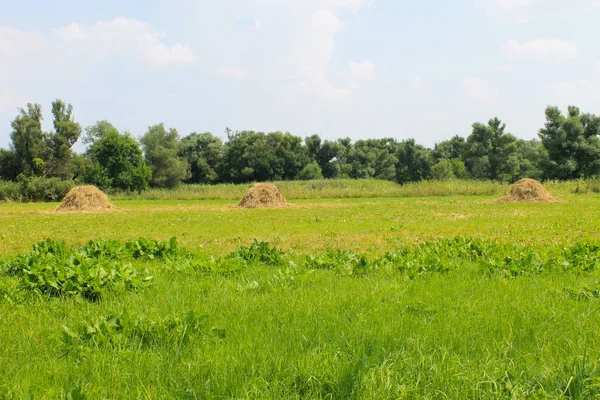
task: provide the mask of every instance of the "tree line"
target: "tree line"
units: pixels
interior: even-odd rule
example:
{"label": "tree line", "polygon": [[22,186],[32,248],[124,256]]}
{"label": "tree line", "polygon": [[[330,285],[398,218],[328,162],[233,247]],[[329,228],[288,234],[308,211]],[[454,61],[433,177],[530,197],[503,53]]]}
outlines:
{"label": "tree line", "polygon": [[[475,123],[467,137],[457,135],[428,149],[412,139],[399,140],[392,138],[358,140],[353,143],[351,139],[323,140],[318,134],[303,138],[287,132],[226,131],[226,142],[211,133],[191,133],[182,138],[174,128],[168,129],[162,124],[149,127],[146,133],[138,139],[128,132],[121,132],[108,121],[100,121],[84,130],[74,119],[73,106],[57,99],[52,104],[53,130],[45,133],[42,128],[42,107],[38,104],[27,104],[11,123],[10,144],[8,149],[0,149],[0,180],[22,182],[31,179],[49,178],[93,184],[105,190],[142,191],[149,187],[173,188],[181,184],[239,183],[261,181],[351,178],[359,179],[368,178],[396,181],[401,184],[429,179],[441,180],[460,179],[494,180],[512,182],[524,177],[565,180],[594,177],[600,174],[600,118],[570,105],[565,115],[556,107],[546,107],[546,122],[538,133],[538,139],[522,140],[506,131],[506,126],[499,118],[492,118],[486,123]],[[82,155],[73,151],[73,145],[81,139],[88,147]]]}

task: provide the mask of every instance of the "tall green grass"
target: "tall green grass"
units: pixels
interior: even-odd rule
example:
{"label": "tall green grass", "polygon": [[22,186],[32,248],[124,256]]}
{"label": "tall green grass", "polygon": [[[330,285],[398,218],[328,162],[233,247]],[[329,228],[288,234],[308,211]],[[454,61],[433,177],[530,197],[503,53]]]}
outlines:
{"label": "tall green grass", "polygon": [[[305,256],[285,253],[263,242],[240,248],[226,256],[238,268],[212,269],[205,266],[219,262],[207,255],[197,255],[199,263],[188,264],[185,257],[171,264],[146,258],[134,260],[136,268],[148,268],[155,277],[153,285],[136,291],[103,291],[102,301],[92,302],[80,296],[51,297],[37,294],[18,284],[19,276],[0,276],[0,398],[79,399],[113,398],[176,399],[500,399],[592,399],[600,397],[600,340],[597,323],[600,317],[598,247],[582,242],[569,246],[507,246],[488,240],[455,238],[396,249],[396,256],[374,256],[333,251]],[[512,265],[505,255],[516,257],[529,252],[559,269],[529,269],[519,274],[505,274],[504,268],[491,270],[479,263]],[[65,249],[95,256],[132,258],[131,246],[98,241],[81,248]],[[418,267],[415,275],[402,267],[408,264]],[[166,243],[153,243],[153,248],[167,248]]]}
{"label": "tall green grass", "polygon": [[[394,182],[379,180],[370,180],[339,179],[335,180],[289,181],[273,182],[287,199],[361,198],[396,197],[474,196],[502,196],[510,190],[511,184],[491,181],[457,180],[449,181],[425,181],[400,185]],[[150,189],[140,194],[134,193],[111,193],[112,199],[179,200],[239,200],[252,184],[217,184],[215,185],[182,185],[175,189]],[[0,181],[0,201],[10,202],[49,201],[59,201],[72,186],[73,182],[54,181],[46,179],[37,178],[26,184]],[[600,193],[600,180],[595,179],[562,182],[554,181],[546,182],[547,188],[557,195],[576,193]]]}
{"label": "tall green grass", "polygon": [[[506,192],[510,185],[493,182],[460,181],[440,182],[430,181],[400,185],[393,182],[380,180],[362,180],[341,179],[337,180],[289,181],[273,182],[287,199],[357,198],[396,197],[418,197],[462,195],[466,196],[489,195],[498,195]],[[230,200],[241,199],[246,190],[253,184],[218,184],[216,185],[184,185],[174,190],[154,189],[146,191],[139,195],[117,195],[112,197],[116,199],[135,198],[151,200],[185,200],[208,199]]]}
{"label": "tall green grass", "polygon": [[[505,183],[490,181],[458,180],[450,181],[425,181],[400,185],[394,182],[379,180],[364,180],[341,179],[335,180],[289,181],[273,182],[287,199],[361,198],[396,197],[426,197],[449,196],[501,196],[507,193],[512,185]],[[239,200],[252,184],[218,184],[216,185],[183,185],[176,189],[169,190],[163,189],[152,189],[139,194],[117,194],[111,197],[118,199],[177,200]],[[557,181],[545,182],[546,187],[556,195],[562,195],[576,193],[600,193],[600,180],[581,180],[562,182]]]}

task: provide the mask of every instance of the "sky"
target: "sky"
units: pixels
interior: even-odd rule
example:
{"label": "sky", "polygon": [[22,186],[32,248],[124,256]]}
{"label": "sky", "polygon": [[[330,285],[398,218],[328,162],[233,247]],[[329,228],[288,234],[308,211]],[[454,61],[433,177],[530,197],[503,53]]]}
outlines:
{"label": "sky", "polygon": [[184,136],[192,132],[210,132],[224,138],[225,130],[286,131],[305,137],[316,133],[329,140],[345,137],[357,139],[392,137],[401,140],[411,138],[429,147],[455,135],[468,136],[472,124],[498,117],[507,124],[507,131],[523,139],[534,139],[544,122],[545,107],[577,105],[585,112],[600,113],[600,26],[600,0],[141,0],[89,2],[78,0],[0,0],[0,148],[10,145],[10,123],[28,102],[41,104],[45,112],[44,130],[52,130],[51,102],[58,98],[74,105],[75,119],[85,127],[103,119],[139,138],[149,126],[162,123]]}

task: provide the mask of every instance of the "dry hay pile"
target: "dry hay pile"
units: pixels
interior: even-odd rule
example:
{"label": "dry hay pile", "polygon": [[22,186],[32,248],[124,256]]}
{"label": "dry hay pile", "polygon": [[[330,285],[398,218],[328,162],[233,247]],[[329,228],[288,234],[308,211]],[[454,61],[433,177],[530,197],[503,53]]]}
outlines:
{"label": "dry hay pile", "polygon": [[261,183],[257,183],[247,190],[237,207],[246,208],[277,208],[286,206],[286,202],[276,186],[272,184]]}
{"label": "dry hay pile", "polygon": [[62,204],[58,207],[57,211],[104,211],[114,208],[114,206],[109,200],[106,194],[94,186],[89,185],[87,186],[76,186],[69,191],[64,198]]}
{"label": "dry hay pile", "polygon": [[556,201],[540,182],[533,179],[525,178],[515,183],[509,194],[499,200],[502,202],[545,202]]}

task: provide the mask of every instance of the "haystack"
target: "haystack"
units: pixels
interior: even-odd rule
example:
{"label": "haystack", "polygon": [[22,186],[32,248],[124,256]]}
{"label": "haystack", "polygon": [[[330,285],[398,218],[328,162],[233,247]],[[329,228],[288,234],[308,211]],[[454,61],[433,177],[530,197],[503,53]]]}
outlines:
{"label": "haystack", "polygon": [[239,204],[236,206],[243,208],[276,208],[285,206],[286,204],[285,200],[277,188],[277,187],[271,184],[261,183],[257,183],[247,190]]}
{"label": "haystack", "polygon": [[109,200],[106,194],[94,186],[90,185],[85,186],[76,186],[69,191],[64,198],[62,204],[58,207],[57,211],[104,211],[114,208],[114,206]]}
{"label": "haystack", "polygon": [[533,179],[525,178],[515,183],[509,194],[499,200],[503,202],[544,202],[555,201],[551,194],[549,193],[541,183]]}

